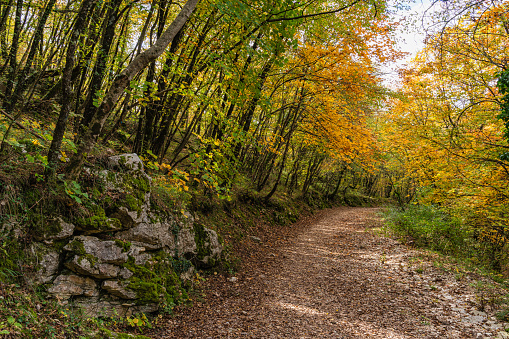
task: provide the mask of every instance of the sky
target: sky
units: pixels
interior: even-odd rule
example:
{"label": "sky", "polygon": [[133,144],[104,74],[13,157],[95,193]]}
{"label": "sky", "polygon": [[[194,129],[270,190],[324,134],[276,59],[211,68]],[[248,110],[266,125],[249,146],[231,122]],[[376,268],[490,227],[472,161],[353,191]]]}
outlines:
{"label": "sky", "polygon": [[387,85],[397,87],[398,83],[398,78],[397,69],[402,67],[406,64],[409,63],[424,46],[425,32],[422,22],[422,18],[426,11],[430,9],[431,1],[427,0],[418,0],[413,3],[409,4],[409,10],[400,10],[396,16],[395,19],[402,22],[400,29],[397,35],[399,49],[404,52],[408,53],[406,57],[386,67],[383,71],[385,74],[384,78]]}

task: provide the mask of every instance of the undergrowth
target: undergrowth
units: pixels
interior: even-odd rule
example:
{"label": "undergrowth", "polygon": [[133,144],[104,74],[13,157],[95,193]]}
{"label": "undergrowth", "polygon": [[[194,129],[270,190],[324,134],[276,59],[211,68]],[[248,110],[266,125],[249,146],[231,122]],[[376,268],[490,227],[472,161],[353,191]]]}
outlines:
{"label": "undergrowth", "polygon": [[410,205],[404,210],[397,208],[389,208],[384,210],[383,215],[385,221],[385,225],[389,228],[406,243],[414,245],[418,247],[430,249],[444,254],[467,258],[476,255],[475,241],[472,237],[472,232],[468,228],[464,226],[460,220],[435,207],[416,205]]}
{"label": "undergrowth", "polygon": [[[485,281],[478,280],[476,288],[476,302],[480,310],[484,310],[485,305],[494,303],[502,305],[502,310],[497,315],[497,319],[505,321],[509,320],[509,295],[502,296],[495,292],[498,288],[509,289],[509,279],[501,267],[502,261],[494,261],[497,256],[498,249],[480,237],[473,226],[464,221],[469,219],[452,216],[444,210],[433,206],[415,205],[409,205],[404,209],[393,207],[386,208],[382,213],[384,220],[385,231],[391,235],[396,236],[402,243],[435,252],[434,265],[454,274],[457,280],[461,280],[466,274],[474,274],[486,277],[490,279]],[[495,285],[485,282],[492,281]]]}
{"label": "undergrowth", "polygon": [[504,257],[500,247],[488,241],[486,237],[481,237],[478,229],[467,222],[468,218],[453,216],[445,210],[434,206],[416,205],[409,205],[403,210],[396,208],[388,208],[384,210],[383,215],[385,222],[385,226],[389,229],[405,243],[418,247],[427,249],[462,260],[491,272],[503,273],[504,267]]}

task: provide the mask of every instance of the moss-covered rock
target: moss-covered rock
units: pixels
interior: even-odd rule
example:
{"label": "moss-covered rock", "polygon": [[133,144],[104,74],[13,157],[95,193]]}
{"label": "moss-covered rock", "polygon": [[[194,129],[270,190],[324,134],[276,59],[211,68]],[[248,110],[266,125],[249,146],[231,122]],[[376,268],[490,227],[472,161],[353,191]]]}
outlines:
{"label": "moss-covered rock", "polygon": [[197,254],[195,258],[195,262],[200,266],[205,267],[211,267],[217,264],[221,257],[222,247],[220,243],[216,232],[212,230],[206,228],[201,224],[195,222],[194,229],[195,237],[195,241],[197,249]]}
{"label": "moss-covered rock", "polygon": [[60,216],[55,218],[49,219],[42,223],[40,223],[35,227],[35,231],[34,238],[39,241],[46,240],[59,240],[71,237],[74,233],[75,225],[71,223],[65,222]]}
{"label": "moss-covered rock", "polygon": [[123,171],[144,171],[144,166],[142,161],[137,154],[133,153],[128,154],[124,154],[112,156],[108,158],[108,165],[112,168],[117,169]]}
{"label": "moss-covered rock", "polygon": [[48,290],[49,293],[55,297],[60,300],[64,300],[68,299],[73,296],[83,295],[87,297],[95,297],[99,296],[98,286],[94,280],[86,277],[82,277],[74,274],[68,275],[59,275],[55,280],[52,286]]}
{"label": "moss-covered rock", "polygon": [[136,265],[132,259],[124,266],[135,274],[128,281],[128,288],[136,293],[136,303],[140,305],[150,303],[159,303],[170,307],[183,301],[188,297],[183,287],[179,277],[175,271],[173,265],[173,258],[167,252],[161,251],[149,261],[143,265]]}
{"label": "moss-covered rock", "polygon": [[127,262],[129,258],[127,253],[131,246],[130,244],[120,241],[102,240],[92,236],[77,236],[68,244],[63,248],[67,251],[72,252],[81,257],[93,257],[97,262],[121,265]]}
{"label": "moss-covered rock", "polygon": [[33,262],[34,270],[28,273],[27,276],[28,280],[38,285],[51,282],[55,277],[58,272],[61,260],[61,248],[59,251],[58,246],[49,245],[37,242],[33,242],[30,246],[26,256],[29,261]]}
{"label": "moss-covered rock", "polygon": [[173,252],[175,248],[175,237],[172,228],[173,227],[171,222],[157,222],[155,223],[140,223],[126,231],[117,233],[116,237],[125,241],[128,241],[134,244],[145,247],[149,250],[155,250],[165,248],[168,252]]}
{"label": "moss-covered rock", "polygon": [[88,205],[88,216],[76,218],[75,221],[77,229],[87,234],[91,234],[109,232],[122,230],[123,226],[119,219],[115,218],[111,218],[106,215],[104,208],[96,204],[93,203]]}

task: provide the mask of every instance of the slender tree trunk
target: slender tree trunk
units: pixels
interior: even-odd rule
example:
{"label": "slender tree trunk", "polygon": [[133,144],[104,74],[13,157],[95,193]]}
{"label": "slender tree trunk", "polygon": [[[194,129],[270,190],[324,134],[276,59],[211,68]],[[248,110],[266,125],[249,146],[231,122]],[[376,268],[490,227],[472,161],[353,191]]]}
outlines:
{"label": "slender tree trunk", "polygon": [[32,43],[30,49],[25,65],[17,77],[18,79],[17,83],[12,94],[11,98],[8,99],[8,106],[6,107],[7,111],[11,111],[19,100],[29,84],[27,78],[37,51],[38,46],[42,42],[43,38],[43,33],[46,22],[55,4],[56,0],[49,0],[43,13],[39,20],[37,27],[35,31],[32,39]]}
{"label": "slender tree trunk", "polygon": [[108,9],[105,20],[102,35],[101,45],[98,54],[96,63],[92,72],[92,78],[89,85],[87,98],[84,104],[83,117],[81,124],[82,127],[86,127],[93,118],[96,108],[94,101],[97,97],[97,93],[101,88],[104,79],[111,48],[115,34],[115,29],[119,14],[120,5],[123,0],[115,0]]}
{"label": "slender tree trunk", "polygon": [[161,36],[154,45],[136,57],[115,79],[106,94],[96,113],[85,132],[80,137],[78,151],[73,157],[67,169],[67,174],[69,178],[76,178],[80,174],[87,155],[92,151],[102,130],[109,113],[134,77],[162,54],[192,14],[199,0],[188,0],[180,12],[170,26]]}
{"label": "slender tree trunk", "polygon": [[14,86],[14,81],[18,67],[17,62],[17,56],[19,45],[19,41],[22,27],[21,20],[22,10],[23,4],[23,0],[18,0],[16,6],[15,23],[11,46],[8,59],[2,70],[2,74],[7,64],[9,67],[8,77],[5,92],[5,98],[3,103],[3,107],[5,108],[9,107],[9,102],[7,99],[11,97],[11,93]]}
{"label": "slender tree trunk", "polygon": [[48,164],[49,169],[46,174],[47,177],[54,175],[56,164],[67,124],[71,105],[71,98],[73,97],[72,84],[72,75],[74,67],[74,63],[80,35],[86,26],[88,21],[87,14],[89,10],[98,0],[85,0],[82,5],[78,13],[76,22],[75,22],[67,51],[66,62],[62,77],[62,88],[61,108],[58,120],[55,129],[53,133],[53,137],[48,154]]}
{"label": "slender tree trunk", "polygon": [[5,5],[1,7],[3,7],[3,11],[1,15],[2,15],[0,21],[0,39],[1,49],[0,47],[2,59],[7,59],[8,55],[8,49],[6,39],[6,35],[7,19],[8,19],[11,8],[14,2],[14,0],[9,0],[9,2]]}

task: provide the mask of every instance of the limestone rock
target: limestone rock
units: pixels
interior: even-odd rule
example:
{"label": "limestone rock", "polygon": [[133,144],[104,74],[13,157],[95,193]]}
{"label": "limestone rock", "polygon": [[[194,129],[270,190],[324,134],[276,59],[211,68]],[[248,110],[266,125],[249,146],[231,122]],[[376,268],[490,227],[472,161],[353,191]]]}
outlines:
{"label": "limestone rock", "polygon": [[72,296],[76,296],[81,295],[88,297],[95,297],[99,295],[99,293],[96,282],[90,278],[73,275],[59,275],[55,280],[52,286],[48,290],[48,292],[60,300],[64,300],[68,299]]}
{"label": "limestone rock", "polygon": [[103,298],[77,298],[75,305],[81,308],[85,316],[89,317],[93,316],[94,317],[100,316],[101,317],[125,317],[141,313],[150,313],[158,311],[159,307],[157,304],[153,303],[145,305],[137,305],[133,302],[120,301]]}
{"label": "limestone rock", "polygon": [[114,241],[104,241],[92,236],[75,236],[71,242],[64,247],[65,250],[73,252],[80,256],[88,255],[98,259],[96,260],[101,263],[106,263],[120,265],[127,262],[128,256],[124,248],[120,247],[122,244]]}
{"label": "limestone rock", "polygon": [[107,280],[102,283],[102,288],[111,294],[120,298],[125,299],[135,299],[137,298],[137,294],[133,291],[127,288],[128,283],[126,282],[121,282],[117,280]]}
{"label": "limestone rock", "polygon": [[72,260],[65,263],[65,266],[72,271],[77,273],[94,277],[100,279],[107,279],[116,278],[120,271],[120,267],[111,264],[105,263],[93,262],[90,257],[86,257],[75,255]]}
{"label": "limestone rock", "polygon": [[147,253],[144,253],[145,249],[144,247],[132,246],[128,253],[128,256],[134,258],[134,261],[135,265],[144,265],[148,260],[152,259],[152,255]]}
{"label": "limestone rock", "polygon": [[[174,217],[160,215],[151,209],[151,179],[143,170],[143,164],[136,154],[125,154],[108,159],[111,170],[96,171],[87,168],[88,174],[100,180],[99,195],[94,193],[94,197],[107,196],[104,205],[99,203],[88,205],[88,214],[84,217],[78,217],[73,220],[74,225],[56,217],[50,225],[43,224],[38,238],[41,242],[35,243],[29,248],[38,268],[36,282],[41,283],[51,283],[48,292],[69,305],[75,304],[83,309],[85,316],[108,316],[123,317],[142,312],[147,313],[157,311],[161,296],[166,295],[164,286],[154,283],[135,273],[132,264],[154,270],[155,275],[170,273],[176,288],[180,288],[180,282],[193,281],[196,266],[212,267],[220,258],[222,249],[215,232],[196,223],[192,215],[188,213]],[[54,240],[70,239],[66,245],[57,251],[48,245]],[[109,240],[92,234],[107,232]],[[139,298],[144,292],[151,293],[149,298]],[[63,260],[65,267],[71,271],[60,272]],[[72,237],[77,229],[81,235]],[[15,231],[3,225],[11,233]]]}
{"label": "limestone rock", "polygon": [[33,243],[30,247],[30,253],[36,261],[36,267],[34,276],[31,280],[37,284],[43,284],[51,282],[55,276],[57,274],[60,262],[60,253],[55,250],[49,246],[41,243]]}
{"label": "limestone rock", "polygon": [[177,249],[179,256],[192,261],[199,266],[210,267],[215,265],[220,259],[222,251],[222,247],[220,243],[216,232],[207,228],[200,224],[194,224],[191,228],[186,225],[188,227],[181,228],[178,233],[177,240]]}
{"label": "limestone rock", "polygon": [[62,218],[58,217],[57,218],[47,221],[46,226],[35,235],[36,240],[40,241],[45,240],[59,240],[71,237],[75,229],[75,224],[65,222]]}
{"label": "limestone rock", "polygon": [[134,274],[133,272],[126,268],[121,268],[119,272],[118,276],[123,279],[126,280],[132,277]]}
{"label": "limestone rock", "polygon": [[139,200],[144,198],[141,194],[149,193],[150,191],[151,177],[143,171],[115,172],[107,170],[102,170],[95,173],[105,186],[106,191],[113,191],[130,194],[136,194]]}
{"label": "limestone rock", "polygon": [[[130,210],[124,206],[119,207],[116,212],[113,213],[112,216],[120,221],[124,228],[130,229],[130,228],[134,227],[138,224],[143,223],[149,223],[150,221],[148,214],[148,208],[147,203],[143,203],[138,210]],[[145,201],[149,201],[150,193],[147,193],[148,197],[145,198]]]}
{"label": "limestone rock", "polygon": [[108,165],[112,168],[119,168],[126,171],[137,170],[144,171],[144,166],[142,161],[137,154],[133,153],[128,154],[115,155],[108,158]]}
{"label": "limestone rock", "polygon": [[206,228],[199,224],[195,225],[195,239],[198,249],[198,253],[196,259],[198,265],[207,267],[211,267],[217,264],[221,257],[222,247],[220,243],[216,232],[210,229]]}
{"label": "limestone rock", "polygon": [[180,273],[179,278],[184,282],[192,282],[193,279],[195,275],[195,270],[194,266],[190,266],[187,270],[187,271]]}
{"label": "limestone rock", "polygon": [[194,229],[187,228],[183,228],[179,230],[177,237],[177,243],[176,245],[179,256],[188,259],[194,258],[197,254],[197,248],[195,240],[195,234]]}
{"label": "limestone rock", "polygon": [[126,231],[118,233],[116,236],[120,239],[132,242],[145,247],[150,250],[165,248],[171,251],[175,249],[175,241],[171,224],[164,222],[158,222],[154,223],[141,223],[134,227]]}

